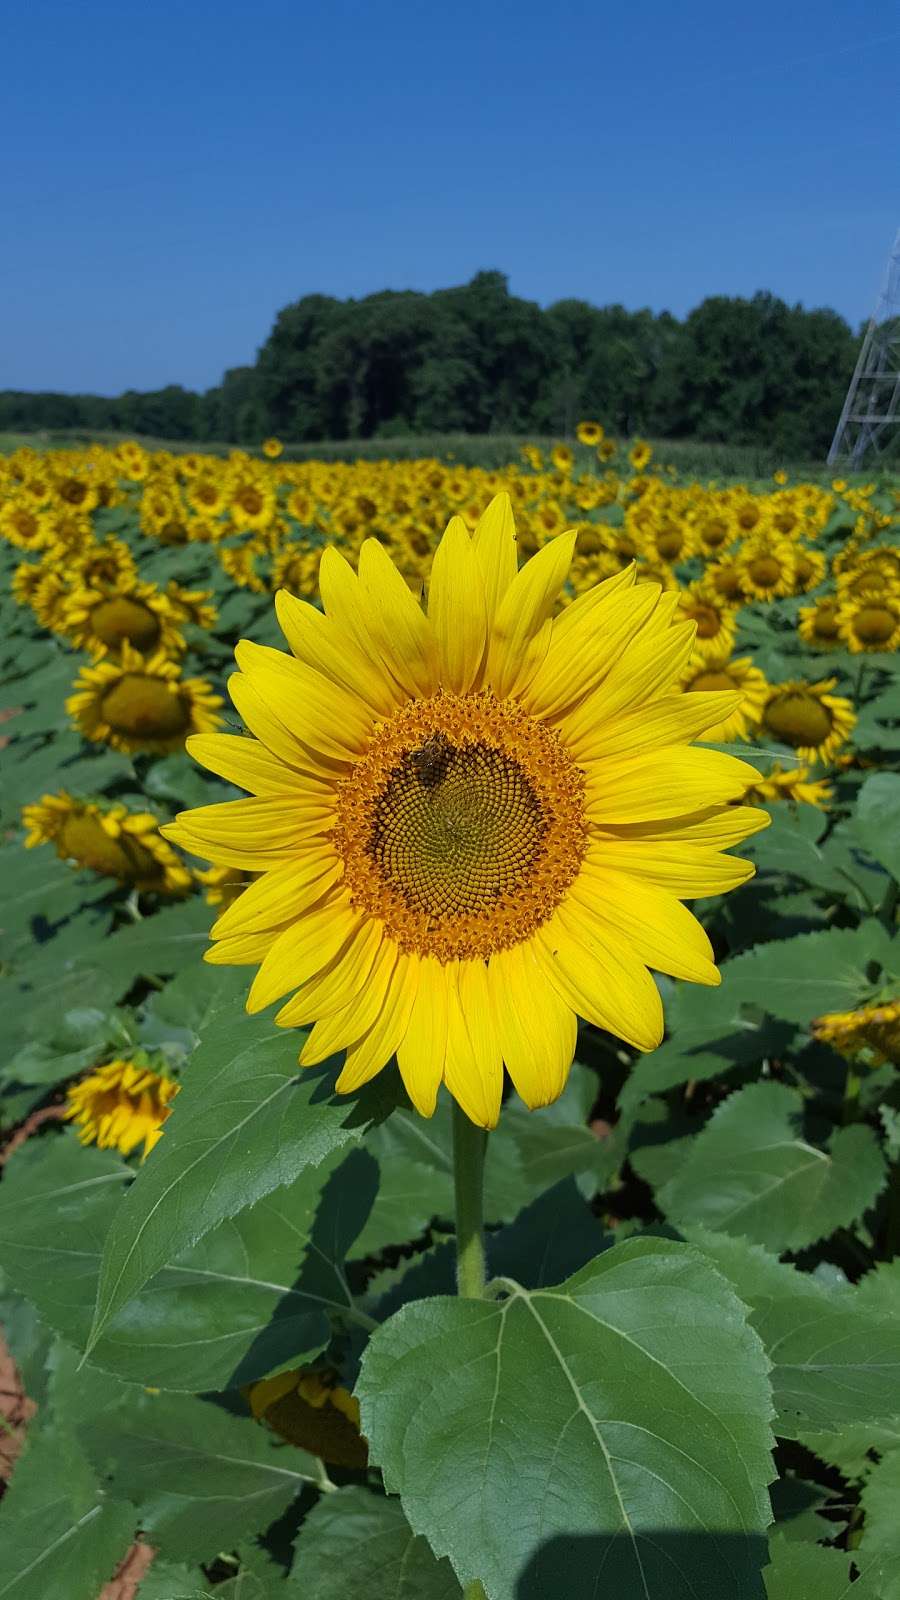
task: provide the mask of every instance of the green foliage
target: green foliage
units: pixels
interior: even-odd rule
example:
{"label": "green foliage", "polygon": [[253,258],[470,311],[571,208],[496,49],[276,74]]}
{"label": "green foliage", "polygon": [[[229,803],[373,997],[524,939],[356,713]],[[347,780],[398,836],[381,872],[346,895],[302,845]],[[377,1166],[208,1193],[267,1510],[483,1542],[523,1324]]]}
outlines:
{"label": "green foliage", "polygon": [[296,1577],[288,1592],[304,1593],[320,1600],[341,1600],[354,1590],[369,1600],[460,1600],[462,1592],[448,1560],[437,1561],[425,1539],[412,1533],[398,1502],[355,1487],[347,1487],[332,1495],[325,1495],[306,1519],[296,1542]]}

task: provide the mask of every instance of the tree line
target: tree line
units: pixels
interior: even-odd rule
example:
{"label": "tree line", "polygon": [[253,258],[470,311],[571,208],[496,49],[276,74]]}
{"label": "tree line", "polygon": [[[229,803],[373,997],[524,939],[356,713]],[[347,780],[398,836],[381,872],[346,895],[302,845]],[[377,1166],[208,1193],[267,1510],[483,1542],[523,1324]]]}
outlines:
{"label": "tree line", "polygon": [[412,436],[451,432],[570,435],[583,416],[599,420],[612,434],[770,445],[792,455],[823,455],[830,441],[858,351],[859,338],[836,312],[791,306],[766,291],[747,298],[709,297],[685,317],[563,299],[545,308],[511,294],[504,273],[482,270],[466,285],[426,293],[383,291],[354,301],[309,294],[280,311],[254,365],[227,370],[220,385],[200,394],[176,385],[145,393],[130,391],[117,397],[0,391],[0,430],[62,429],[117,430],[172,439],[256,444],[269,433],[288,441]]}

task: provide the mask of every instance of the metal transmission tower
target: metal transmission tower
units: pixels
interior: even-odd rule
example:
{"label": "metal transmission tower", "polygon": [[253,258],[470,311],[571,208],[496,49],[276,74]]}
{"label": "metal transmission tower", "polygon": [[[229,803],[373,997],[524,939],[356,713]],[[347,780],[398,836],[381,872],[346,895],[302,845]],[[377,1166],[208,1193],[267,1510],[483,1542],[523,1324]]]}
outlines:
{"label": "metal transmission tower", "polygon": [[880,296],[868,327],[827,459],[829,465],[846,456],[851,467],[858,468],[868,448],[878,452],[892,430],[900,425],[900,234],[898,230],[889,259]]}

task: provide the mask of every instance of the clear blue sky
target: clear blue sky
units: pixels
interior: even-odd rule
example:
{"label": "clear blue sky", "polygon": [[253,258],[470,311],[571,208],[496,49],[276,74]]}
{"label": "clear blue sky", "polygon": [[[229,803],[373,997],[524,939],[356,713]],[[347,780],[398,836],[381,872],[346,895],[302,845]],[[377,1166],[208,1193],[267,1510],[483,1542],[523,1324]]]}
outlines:
{"label": "clear blue sky", "polygon": [[32,0],[8,13],[3,45],[3,243],[0,249],[0,386],[113,393],[172,382],[207,388],[230,366],[251,362],[279,307],[309,291],[358,296],[386,287],[428,289],[465,281],[481,267],[507,271],[513,291],[545,304],[567,295],[684,313],[709,293],[746,294],[767,287],[791,302],[833,306],[855,323],[868,316],[900,213],[897,149],[900,23],[884,3],[763,0],[746,7],[709,0],[646,0],[643,5],[425,0],[260,0],[239,7],[228,0]]}

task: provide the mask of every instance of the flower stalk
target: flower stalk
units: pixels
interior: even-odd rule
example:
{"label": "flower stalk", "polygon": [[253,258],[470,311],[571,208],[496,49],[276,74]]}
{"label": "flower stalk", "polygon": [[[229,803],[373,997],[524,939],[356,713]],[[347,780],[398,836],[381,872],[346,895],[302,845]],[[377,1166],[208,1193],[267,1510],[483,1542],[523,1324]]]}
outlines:
{"label": "flower stalk", "polygon": [[470,1298],[484,1298],[486,1278],[483,1227],[483,1181],[487,1134],[485,1130],[473,1124],[455,1100],[453,1104],[453,1140],[458,1294]]}

